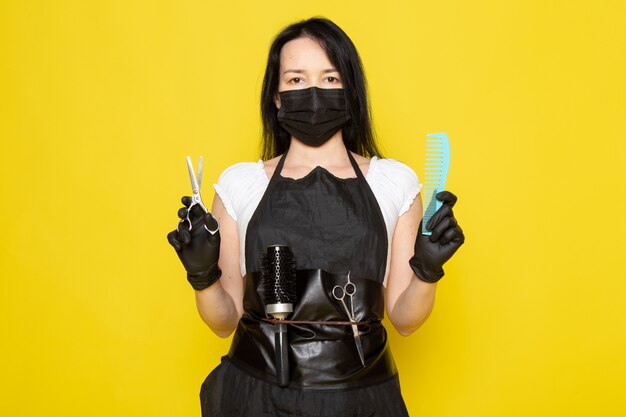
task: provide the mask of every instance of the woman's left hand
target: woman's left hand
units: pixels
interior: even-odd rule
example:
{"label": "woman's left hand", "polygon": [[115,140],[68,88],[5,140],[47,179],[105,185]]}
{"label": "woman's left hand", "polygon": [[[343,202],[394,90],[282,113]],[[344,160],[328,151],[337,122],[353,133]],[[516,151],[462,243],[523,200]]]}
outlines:
{"label": "woman's left hand", "polygon": [[429,283],[433,283],[442,278],[444,274],[443,268],[444,263],[453,256],[453,255],[464,242],[465,237],[454,216],[452,209],[458,199],[454,194],[448,191],[442,191],[436,195],[436,198],[443,203],[442,207],[436,212],[426,225],[427,229],[433,231],[430,236],[422,234],[422,222],[420,221],[418,232],[415,244],[415,251],[414,255],[409,262],[411,267],[418,278]]}

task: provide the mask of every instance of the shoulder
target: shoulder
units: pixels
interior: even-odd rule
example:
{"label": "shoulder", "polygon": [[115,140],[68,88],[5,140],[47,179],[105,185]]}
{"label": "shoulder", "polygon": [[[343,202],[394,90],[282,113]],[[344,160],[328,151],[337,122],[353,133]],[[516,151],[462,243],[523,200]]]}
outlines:
{"label": "shoulder", "polygon": [[265,173],[263,161],[260,160],[256,162],[241,162],[230,166],[224,170],[220,176],[216,185],[216,189],[221,189],[230,194],[237,194],[249,192],[250,189],[254,189],[267,184],[268,178]]}
{"label": "shoulder", "polygon": [[227,167],[221,174],[217,183],[227,183],[252,180],[261,178],[264,171],[264,163],[260,160],[256,162],[240,162]]}
{"label": "shoulder", "polygon": [[394,207],[397,214],[401,215],[406,212],[421,189],[421,185],[415,172],[407,165],[399,161],[391,159],[380,159],[375,156],[371,159],[369,170],[366,178],[372,189],[379,199],[387,201]]}
{"label": "shoulder", "polygon": [[418,178],[415,172],[407,165],[399,161],[392,159],[380,159],[375,156],[371,159],[368,173],[368,177],[372,176],[372,179],[379,181],[389,181],[396,182],[401,181],[402,183],[418,185]]}
{"label": "shoulder", "polygon": [[215,191],[222,201],[227,211],[233,219],[237,220],[239,216],[253,200],[263,193],[267,186],[268,180],[265,174],[263,162],[259,161],[257,162],[241,162],[230,166],[223,171],[214,187]]}

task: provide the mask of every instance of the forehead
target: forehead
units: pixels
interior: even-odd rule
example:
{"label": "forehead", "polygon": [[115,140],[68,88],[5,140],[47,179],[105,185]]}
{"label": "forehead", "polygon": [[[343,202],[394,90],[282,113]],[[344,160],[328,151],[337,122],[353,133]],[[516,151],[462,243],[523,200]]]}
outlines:
{"label": "forehead", "polygon": [[288,42],[282,47],[280,57],[280,65],[281,71],[287,69],[326,69],[334,67],[330,61],[324,50],[316,40],[306,37],[301,37]]}

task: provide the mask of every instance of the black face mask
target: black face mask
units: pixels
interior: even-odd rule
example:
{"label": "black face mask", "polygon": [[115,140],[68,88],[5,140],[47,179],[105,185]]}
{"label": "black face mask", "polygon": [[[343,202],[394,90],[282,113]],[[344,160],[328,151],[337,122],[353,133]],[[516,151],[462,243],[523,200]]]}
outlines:
{"label": "black face mask", "polygon": [[281,103],[277,116],[280,126],[303,143],[310,146],[319,146],[323,144],[333,136],[350,118],[347,108],[344,89],[327,89],[312,87],[311,88],[279,92]]}

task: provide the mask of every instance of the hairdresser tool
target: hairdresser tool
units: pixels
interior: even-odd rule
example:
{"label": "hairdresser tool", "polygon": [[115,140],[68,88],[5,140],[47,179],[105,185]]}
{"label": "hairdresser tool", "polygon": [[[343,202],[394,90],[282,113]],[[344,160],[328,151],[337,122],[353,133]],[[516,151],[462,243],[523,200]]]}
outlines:
{"label": "hairdresser tool", "polygon": [[280,387],[286,387],[289,383],[288,333],[286,324],[280,322],[286,319],[293,310],[293,305],[296,301],[296,285],[295,262],[293,254],[288,246],[280,245],[273,245],[266,248],[266,254],[262,255],[262,278],[264,293],[265,313],[280,321],[275,324],[275,360],[277,383]]}
{"label": "hairdresser tool", "polygon": [[422,235],[431,235],[433,232],[425,227],[434,214],[444,203],[436,199],[436,195],[440,192],[444,190],[447,176],[450,165],[450,147],[447,133],[441,132],[439,133],[427,134],[426,147],[425,180],[424,186],[422,191],[424,198],[423,208],[422,231]]}
{"label": "hairdresser tool", "polygon": [[[356,323],[354,312],[354,308],[353,297],[356,292],[356,285],[350,281],[350,272],[348,272],[347,283],[343,286],[335,285],[332,290],[332,294],[335,299],[341,302],[351,323]],[[362,343],[357,324],[352,324],[351,326],[355,343],[362,365],[365,366],[364,353]],[[350,298],[350,309],[348,309],[345,301],[346,295]]]}
{"label": "hairdresser tool", "polygon": [[[190,218],[190,214],[193,206],[198,205],[204,210],[204,214],[209,212],[205,205],[204,205],[200,194],[200,190],[202,178],[203,160],[203,156],[200,156],[197,174],[194,170],[193,165],[189,156],[186,158],[192,189],[191,203],[187,209],[187,214],[186,219],[181,220],[181,221],[177,227],[178,230],[181,223],[188,222],[190,231],[192,228],[192,222]],[[219,223],[215,229],[216,230],[211,230],[205,225],[206,230],[213,235],[219,230]]]}

